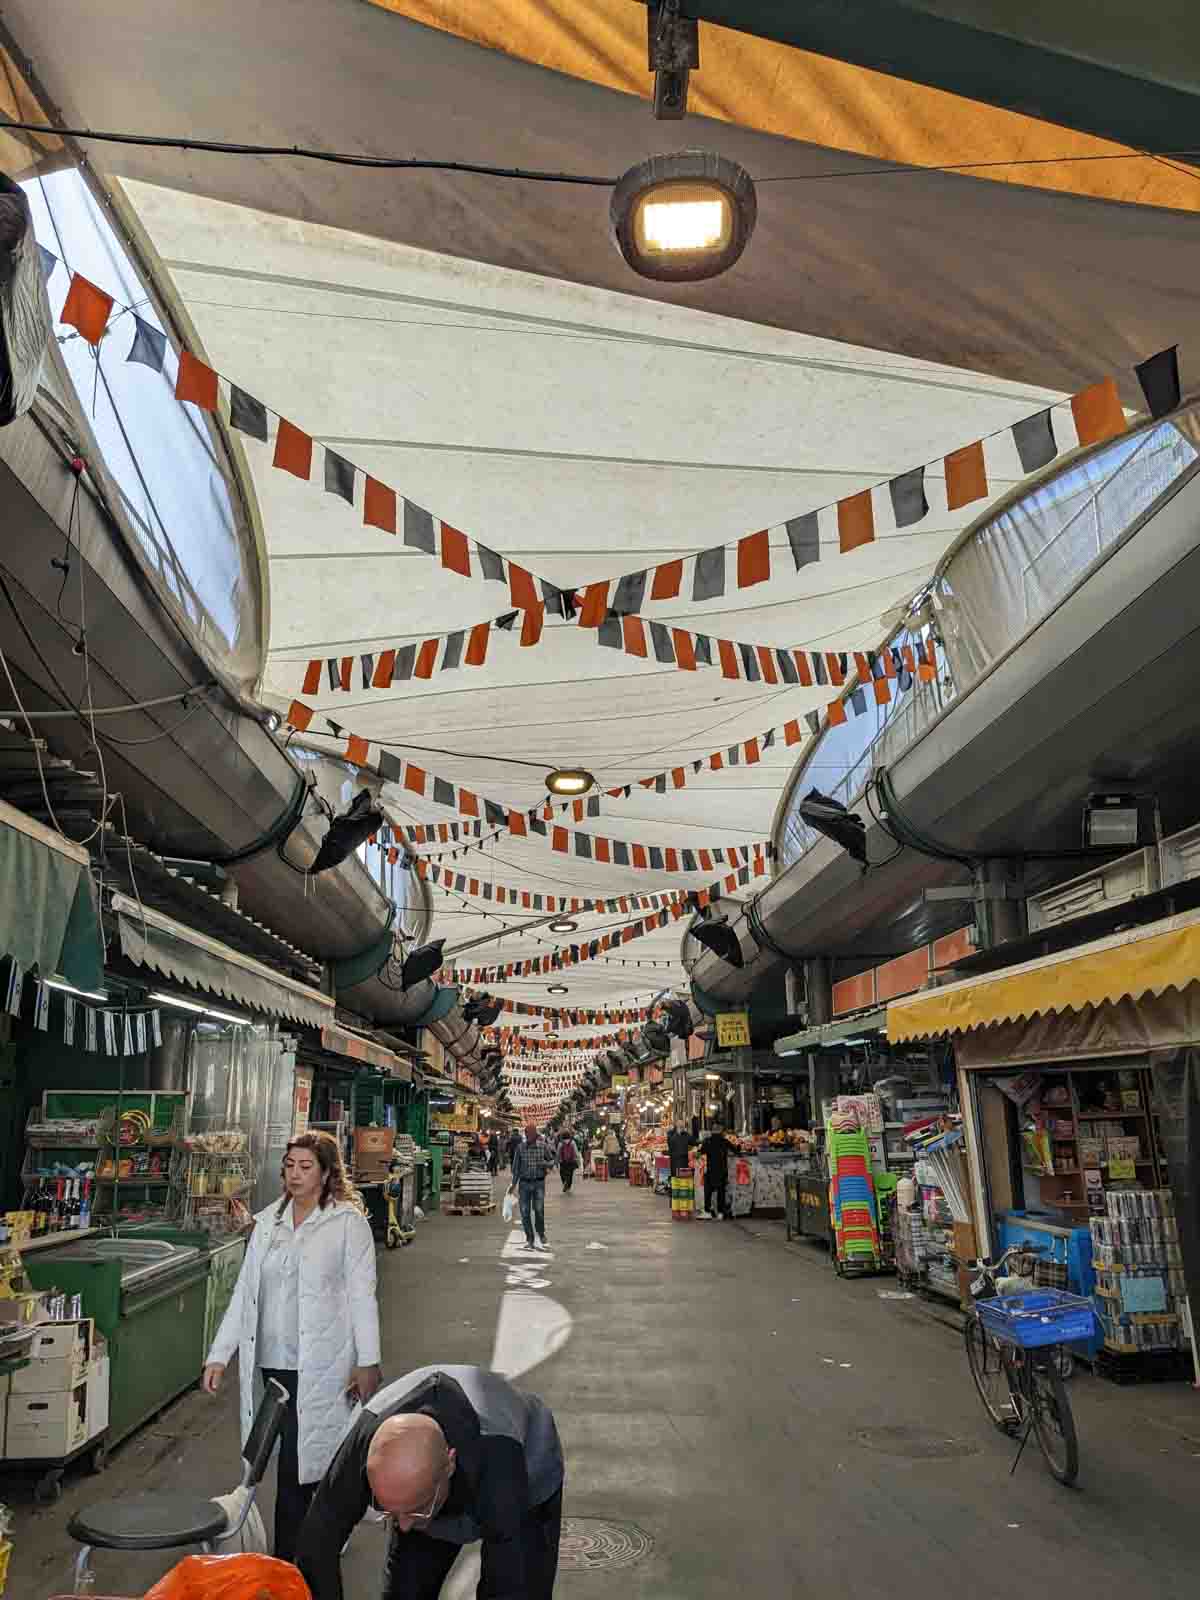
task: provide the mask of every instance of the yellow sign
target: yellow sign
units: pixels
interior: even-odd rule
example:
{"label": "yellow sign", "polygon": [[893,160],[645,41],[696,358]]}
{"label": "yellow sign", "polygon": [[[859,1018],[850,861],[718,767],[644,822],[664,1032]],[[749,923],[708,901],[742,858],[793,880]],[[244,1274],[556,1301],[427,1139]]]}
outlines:
{"label": "yellow sign", "polygon": [[630,1082],[629,1075],[618,1074],[613,1076],[611,1082],[613,1088],[623,1088],[628,1086]]}
{"label": "yellow sign", "polygon": [[1136,1162],[1132,1159],[1111,1158],[1108,1163],[1108,1173],[1110,1180],[1132,1180],[1136,1178]]}
{"label": "yellow sign", "polygon": [[749,1016],[747,1011],[719,1013],[716,1018],[717,1030],[717,1041],[720,1047],[750,1046],[751,1040],[750,1035]]}

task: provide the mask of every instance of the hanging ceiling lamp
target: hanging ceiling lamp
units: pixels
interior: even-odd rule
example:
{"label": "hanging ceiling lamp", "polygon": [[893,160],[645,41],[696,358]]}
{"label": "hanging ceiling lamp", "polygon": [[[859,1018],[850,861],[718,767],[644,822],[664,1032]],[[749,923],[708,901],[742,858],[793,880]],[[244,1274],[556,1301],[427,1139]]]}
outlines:
{"label": "hanging ceiling lamp", "polygon": [[610,206],[610,223],[616,245],[628,265],[640,276],[663,281],[700,281],[726,272],[739,259],[754,230],[757,212],[756,195],[752,178],[739,164],[709,151],[684,151],[673,155],[652,157],[629,169],[615,185]]}
{"label": "hanging ceiling lamp", "polygon": [[547,789],[550,793],[561,796],[578,797],[584,795],[594,787],[596,781],[593,775],[585,769],[559,768],[548,773],[545,781]]}

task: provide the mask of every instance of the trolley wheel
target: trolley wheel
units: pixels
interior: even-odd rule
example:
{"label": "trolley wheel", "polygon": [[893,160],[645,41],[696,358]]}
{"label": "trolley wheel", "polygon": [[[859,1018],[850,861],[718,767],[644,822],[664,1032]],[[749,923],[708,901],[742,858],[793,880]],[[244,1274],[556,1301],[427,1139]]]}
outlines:
{"label": "trolley wheel", "polygon": [[35,1482],[34,1489],[34,1497],[36,1504],[44,1506],[54,1504],[62,1497],[62,1469],[57,1469],[46,1473]]}
{"label": "trolley wheel", "polygon": [[388,1228],[385,1239],[385,1247],[390,1250],[397,1248],[401,1241],[399,1230],[391,1228]]}
{"label": "trolley wheel", "polygon": [[108,1458],[108,1445],[106,1440],[102,1440],[93,1447],[88,1456],[88,1469],[94,1475],[98,1475],[104,1472],[107,1466]]}

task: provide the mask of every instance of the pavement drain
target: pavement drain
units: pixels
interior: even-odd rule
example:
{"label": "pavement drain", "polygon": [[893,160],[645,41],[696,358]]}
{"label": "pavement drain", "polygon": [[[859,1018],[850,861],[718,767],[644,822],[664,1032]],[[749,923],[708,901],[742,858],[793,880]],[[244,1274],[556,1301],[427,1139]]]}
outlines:
{"label": "pavement drain", "polygon": [[559,1563],[560,1570],[594,1571],[630,1567],[645,1558],[653,1550],[653,1539],[633,1523],[607,1521],[589,1518],[565,1518],[562,1527]]}
{"label": "pavement drain", "polygon": [[978,1453],[979,1446],[977,1442],[949,1436],[935,1429],[918,1426],[893,1425],[868,1428],[857,1431],[856,1438],[859,1443],[880,1453],[915,1460],[935,1460],[959,1458]]}

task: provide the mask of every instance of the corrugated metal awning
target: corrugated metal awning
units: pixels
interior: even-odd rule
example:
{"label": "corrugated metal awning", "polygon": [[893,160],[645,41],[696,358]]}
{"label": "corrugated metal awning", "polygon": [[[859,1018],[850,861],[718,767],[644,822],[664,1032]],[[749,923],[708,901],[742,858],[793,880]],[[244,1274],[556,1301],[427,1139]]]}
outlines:
{"label": "corrugated metal awning", "polygon": [[334,999],[276,972],[259,962],[150,908],[144,908],[122,894],[113,894],[110,904],[118,916],[121,951],[129,960],[192,987],[218,995],[257,1011],[321,1028],[333,1019]]}
{"label": "corrugated metal awning", "polygon": [[1088,1007],[1181,989],[1200,979],[1200,912],[1173,917],[995,973],[954,983],[930,992],[894,1002],[887,1008],[888,1039],[895,1041],[929,1038],[1057,1012],[1076,1012]]}

